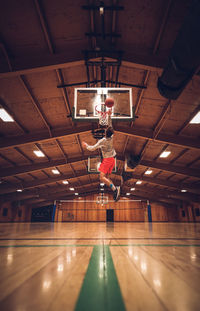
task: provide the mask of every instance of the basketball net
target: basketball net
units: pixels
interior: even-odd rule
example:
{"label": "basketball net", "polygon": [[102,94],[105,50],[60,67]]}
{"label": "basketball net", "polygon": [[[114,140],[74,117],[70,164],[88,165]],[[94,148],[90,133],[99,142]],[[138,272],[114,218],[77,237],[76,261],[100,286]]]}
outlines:
{"label": "basketball net", "polygon": [[108,111],[106,111],[106,107],[104,104],[100,105],[104,108],[102,109],[105,110],[105,111],[99,110],[99,105],[97,105],[95,106],[95,110],[99,118],[99,124],[102,126],[107,126],[108,124]]}

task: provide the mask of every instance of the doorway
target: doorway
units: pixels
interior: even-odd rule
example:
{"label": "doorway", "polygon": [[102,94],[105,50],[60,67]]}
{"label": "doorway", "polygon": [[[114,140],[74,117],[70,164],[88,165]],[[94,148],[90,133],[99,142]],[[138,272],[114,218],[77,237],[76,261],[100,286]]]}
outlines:
{"label": "doorway", "polygon": [[112,209],[107,209],[106,212],[106,221],[109,222],[114,222],[114,210]]}

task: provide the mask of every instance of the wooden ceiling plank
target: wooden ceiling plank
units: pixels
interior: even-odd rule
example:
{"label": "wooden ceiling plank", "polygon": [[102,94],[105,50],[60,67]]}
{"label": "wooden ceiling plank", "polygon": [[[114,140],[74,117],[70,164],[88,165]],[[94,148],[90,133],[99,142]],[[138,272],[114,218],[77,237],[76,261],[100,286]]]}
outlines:
{"label": "wooden ceiling plank", "polygon": [[[12,137],[2,138],[0,140],[0,149],[24,145],[31,143],[46,141],[53,139],[58,139],[63,137],[72,136],[75,134],[79,134],[83,133],[85,134],[91,132],[91,126],[85,126],[83,127],[75,128],[59,129],[51,131],[52,137],[49,137],[48,133],[44,132],[33,134],[27,134],[23,136]],[[155,140],[162,143],[167,143],[185,148],[190,147],[188,148],[195,149],[200,149],[199,140],[191,138],[168,134],[159,134]],[[152,130],[146,130],[139,128],[133,127],[135,128],[126,127],[119,125],[114,125],[115,131],[121,134],[127,135],[131,137],[136,137],[144,139],[154,140]]]}
{"label": "wooden ceiling plank", "polygon": [[26,76],[20,75],[19,78],[19,80],[27,94],[32,103],[36,109],[48,130],[50,136],[51,138],[51,126],[47,120],[47,119],[42,110],[39,103],[33,94],[33,93],[25,77]]}
{"label": "wooden ceiling plank", "polygon": [[[70,106],[68,94],[66,88],[61,88],[61,90],[63,97],[65,105],[65,108],[68,115],[72,116],[71,108]],[[59,84],[63,84],[62,85],[64,84],[64,80],[63,75],[61,69],[56,69],[57,79],[58,77]]]}
{"label": "wooden ceiling plank", "polygon": [[39,18],[43,33],[44,33],[45,39],[47,43],[49,50],[53,55],[54,53],[54,49],[52,41],[46,19],[43,8],[42,9],[41,2],[38,0],[34,0],[35,5],[37,13],[39,17]]}
{"label": "wooden ceiling plank", "polygon": [[[11,193],[9,192],[14,192],[21,186],[25,189],[30,189],[38,186],[42,186],[48,184],[50,184],[61,181],[65,179],[70,180],[70,179],[74,179],[75,176],[70,174],[63,174],[62,176],[54,177],[49,176],[43,169],[42,172],[49,178],[43,179],[36,179],[32,181],[25,182],[18,184],[14,184],[10,185],[6,184],[0,186],[0,194]],[[160,186],[164,186],[176,189],[178,191],[182,191],[180,190],[185,189],[188,191],[192,193],[200,194],[200,190],[198,186],[192,186],[182,182],[186,179],[185,178],[180,182],[179,183],[161,179],[159,179],[155,177],[150,177],[143,175],[137,175],[133,173],[132,179],[129,179],[131,183],[131,180],[139,180],[145,181],[151,184],[154,184]],[[90,174],[83,172],[79,173],[76,173],[76,177],[79,178],[87,176],[91,177],[90,176]],[[117,173],[118,176],[121,176],[121,174]],[[91,179],[90,177],[90,182],[92,183]]]}
{"label": "wooden ceiling plank", "polygon": [[64,150],[62,145],[58,139],[55,140],[59,148],[59,149],[61,152],[63,156],[66,161],[67,164],[68,158],[68,157]]}
{"label": "wooden ceiling plank", "polygon": [[[35,163],[31,165],[27,165],[18,167],[2,169],[0,173],[0,177],[6,177],[35,171],[47,168],[50,168],[55,166],[66,165],[66,161],[64,160],[51,160],[47,162],[37,163]],[[153,168],[159,169],[165,171],[176,173],[176,174],[187,175],[191,177],[195,177],[199,178],[200,176],[200,170],[196,169],[187,168],[179,166],[174,166],[170,164],[159,163],[154,161],[141,160],[140,165]],[[82,161],[88,159],[88,156],[80,156],[82,157],[68,159],[67,165],[68,164]],[[123,161],[124,161],[124,157],[118,156],[118,160]]]}
{"label": "wooden ceiling plank", "polygon": [[183,149],[175,158],[170,161],[170,163],[174,163],[176,161],[187,152],[190,150],[187,148],[185,149]]}
{"label": "wooden ceiling plank", "polygon": [[[84,65],[85,61],[83,59],[82,52],[82,46],[78,47],[77,44],[75,46],[71,46],[71,49],[69,49],[63,53],[50,54],[34,55],[34,57],[29,56],[28,58],[13,58],[11,59],[13,71],[0,72],[0,78],[4,78],[15,77],[28,74],[33,73],[43,72],[51,70],[61,69],[73,67],[79,65]],[[166,63],[166,59],[160,57],[155,55],[143,55],[143,50],[135,52],[131,51],[130,55],[127,53],[123,56],[122,65],[123,66],[144,70],[148,70],[155,71],[161,73]],[[96,57],[90,60],[95,62]],[[78,53],[74,53],[75,50]]]}
{"label": "wooden ceiling plank", "polygon": [[166,123],[167,118],[167,114],[169,114],[169,112],[171,105],[171,101],[169,100],[165,105],[157,123],[154,128],[153,133],[153,138],[156,139],[156,138],[164,125],[165,121]]}
{"label": "wooden ceiling plank", "polygon": [[173,0],[168,0],[165,8],[164,9],[164,14],[162,18],[160,28],[159,26],[159,31],[157,35],[153,50],[153,54],[156,54],[157,50],[158,51],[161,38],[164,31],[165,26],[167,22],[167,17],[168,19],[170,9],[173,2]]}
{"label": "wooden ceiling plank", "polygon": [[8,53],[7,48],[5,45],[5,43],[0,42],[0,48],[1,48],[4,55],[6,59],[7,65],[8,63],[8,67],[9,69],[11,73],[13,69],[12,66]]}
{"label": "wooden ceiling plank", "polygon": [[[157,35],[156,40],[154,44],[153,51],[153,56],[158,51],[159,45],[164,28],[166,24],[167,19],[170,7],[171,7],[172,0],[170,0],[167,2],[167,6],[165,10],[164,11],[164,15],[162,19],[161,24],[159,28],[159,31]],[[166,120],[166,115],[168,111],[170,104],[170,102],[168,102],[165,106],[157,124],[155,125],[153,135],[154,139],[156,138],[163,126]],[[144,89],[142,90],[141,90],[138,101],[135,107],[135,114],[137,114],[144,93]],[[147,70],[144,77],[144,81],[143,83],[146,87],[149,78],[150,72],[150,70]],[[148,146],[150,142],[149,139],[146,144],[144,146],[141,152],[141,157],[142,159]],[[131,124],[131,128],[133,125],[133,121]]]}
{"label": "wooden ceiling plank", "polygon": [[197,158],[187,164],[186,167],[190,167],[191,166],[200,160],[200,156],[197,157]]}
{"label": "wooden ceiling plank", "polygon": [[42,144],[35,143],[36,148],[43,153],[48,160],[49,162],[50,160],[50,158],[44,150],[41,145]]}
{"label": "wooden ceiling plank", "polygon": [[23,126],[21,122],[19,120],[14,112],[10,109],[2,98],[0,98],[0,106],[6,110],[14,120],[16,124],[20,129],[21,130],[25,133],[29,133],[29,130]]}
{"label": "wooden ceiling plank", "polygon": [[15,167],[17,167],[17,166],[16,162],[15,162],[11,160],[5,156],[1,154],[0,153],[0,157],[11,164]]}
{"label": "wooden ceiling plank", "polygon": [[183,132],[184,129],[189,125],[191,120],[200,110],[200,105],[198,105],[195,109],[190,115],[189,117],[183,124],[176,133],[178,135],[182,132]]}
{"label": "wooden ceiling plank", "polygon": [[26,144],[39,142],[48,141],[52,139],[57,139],[69,136],[73,136],[75,134],[79,134],[83,133],[86,134],[91,132],[91,126],[83,126],[79,128],[72,128],[72,127],[64,129],[59,129],[53,130],[51,131],[52,137],[49,136],[49,133],[45,132],[35,133],[24,135],[22,136],[1,138],[0,141],[0,149],[1,149],[18,146],[26,145]]}
{"label": "wooden ceiling plank", "polygon": [[[158,134],[158,135],[155,140],[156,141],[163,143],[167,143],[185,148],[188,147],[192,149],[200,149],[200,145],[198,140],[187,137],[180,136],[161,133],[163,134]],[[150,130],[147,131],[142,129],[138,129],[135,127],[133,128],[123,127],[120,125],[116,125],[118,126],[114,126],[115,131],[119,133],[128,135],[132,137],[137,137],[152,140],[154,140],[152,131]]]}
{"label": "wooden ceiling plank", "polygon": [[19,147],[14,147],[15,150],[19,153],[26,159],[31,163],[34,163],[34,161],[27,156]]}

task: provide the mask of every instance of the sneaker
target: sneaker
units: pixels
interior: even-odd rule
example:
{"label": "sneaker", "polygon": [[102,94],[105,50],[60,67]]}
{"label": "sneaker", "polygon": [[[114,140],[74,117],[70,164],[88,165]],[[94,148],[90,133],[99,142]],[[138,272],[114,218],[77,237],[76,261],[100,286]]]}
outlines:
{"label": "sneaker", "polygon": [[118,185],[114,191],[113,196],[114,201],[117,202],[119,200],[120,194],[120,188]]}

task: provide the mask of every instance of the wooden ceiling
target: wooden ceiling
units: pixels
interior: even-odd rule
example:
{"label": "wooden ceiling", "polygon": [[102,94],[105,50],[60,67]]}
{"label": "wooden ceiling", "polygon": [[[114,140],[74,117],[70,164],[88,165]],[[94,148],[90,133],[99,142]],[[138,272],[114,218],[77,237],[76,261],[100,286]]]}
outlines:
{"label": "wooden ceiling", "polygon": [[[81,195],[99,192],[99,175],[87,173],[87,158],[91,153],[82,149],[81,142],[86,141],[90,144],[96,143],[91,134],[94,123],[76,123],[72,121],[71,115],[74,99],[74,84],[82,83],[82,87],[102,86],[100,82],[91,84],[90,80],[101,80],[101,72],[98,65],[88,66],[88,61],[98,61],[102,50],[106,61],[117,61],[117,66],[108,66],[106,70],[107,80],[112,81],[105,86],[118,86],[122,83],[136,85],[133,89],[133,104],[138,117],[133,123],[120,122],[114,123],[115,133],[115,148],[117,153],[118,173],[112,176],[114,183],[119,184],[123,167],[125,154],[131,152],[142,155],[141,163],[134,172],[133,177],[123,189],[123,194],[130,192],[132,198],[148,199],[166,204],[179,204],[183,201],[199,202],[200,194],[200,124],[189,124],[190,119],[200,110],[200,76],[195,74],[177,101],[168,100],[160,95],[157,86],[157,80],[166,64],[171,48],[186,15],[191,1],[185,0],[164,0],[104,1],[105,7],[103,17],[96,8],[100,3],[99,1],[80,0],[74,1],[60,0],[56,1],[42,0],[8,0],[1,3],[0,18],[0,104],[14,118],[15,122],[0,122],[0,202],[20,202],[34,207],[48,204],[57,199],[73,198],[76,191]],[[158,157],[163,150],[171,151],[170,157],[163,159]],[[45,154],[44,158],[37,158],[33,152],[38,149]],[[55,176],[52,172],[55,167],[61,173]],[[152,169],[152,175],[144,175],[148,168]],[[63,185],[62,180],[69,180],[69,185]],[[135,184],[138,179],[142,181],[141,185]],[[75,188],[75,192],[69,191],[70,186]],[[57,87],[67,83],[65,88]],[[130,191],[131,187],[135,187],[135,191]],[[182,189],[188,190],[183,194]]]}

